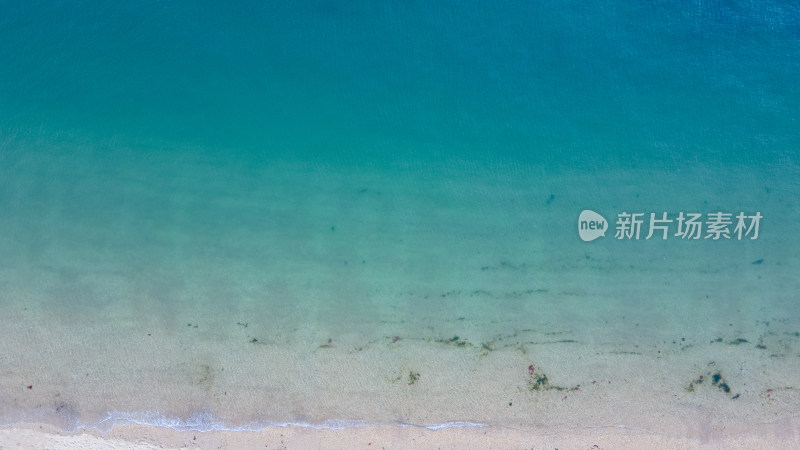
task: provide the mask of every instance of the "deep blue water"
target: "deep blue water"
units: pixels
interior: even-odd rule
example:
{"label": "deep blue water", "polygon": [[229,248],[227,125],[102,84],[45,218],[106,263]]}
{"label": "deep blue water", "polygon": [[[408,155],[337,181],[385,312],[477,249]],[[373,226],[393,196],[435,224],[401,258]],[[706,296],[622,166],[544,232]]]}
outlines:
{"label": "deep blue water", "polygon": [[655,166],[681,159],[754,164],[796,157],[800,128],[797,122],[800,109],[800,31],[798,7],[788,2],[658,2],[646,5],[622,1],[584,2],[406,2],[246,2],[231,6],[213,2],[2,2],[0,8],[0,126],[5,139],[15,135],[61,133],[102,141],[191,145],[237,157],[275,155],[325,158],[346,155],[356,159],[424,159],[432,156],[497,157],[567,165],[586,160]]}

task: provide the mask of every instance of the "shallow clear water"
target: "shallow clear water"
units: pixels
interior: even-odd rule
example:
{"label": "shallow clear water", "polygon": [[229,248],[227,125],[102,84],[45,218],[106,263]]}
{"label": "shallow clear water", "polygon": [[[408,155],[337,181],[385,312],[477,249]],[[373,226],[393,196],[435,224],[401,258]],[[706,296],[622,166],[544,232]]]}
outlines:
{"label": "shallow clear water", "polygon": [[[597,372],[611,380],[618,355],[640,355],[624,363],[683,388],[718,359],[736,389],[757,395],[759,381],[797,389],[800,308],[797,303],[800,112],[800,41],[796,8],[782,3],[636,6],[626,2],[544,5],[515,4],[306,2],[225,7],[212,3],[62,4],[0,2],[0,323],[5,331],[0,354],[0,418],[6,423],[44,418],[68,428],[108,420],[178,420],[213,427],[277,423],[324,424],[326,420],[436,424],[454,422],[506,423],[524,417],[504,406],[524,402],[512,380],[497,387],[453,383],[447,367],[509,380],[518,375],[523,391],[533,392],[527,364],[545,367],[554,383],[586,386]],[[762,214],[759,239],[679,239],[614,240],[614,223],[621,212],[707,213]],[[601,213],[612,228],[603,239],[584,243],[578,237],[578,215],[587,208]],[[658,366],[663,351],[673,363],[689,353],[684,373]],[[583,366],[558,360],[565,355],[600,358]],[[494,407],[480,404],[490,391],[503,398]],[[427,416],[418,410],[426,401],[434,405]],[[344,401],[349,395],[375,404]]]}

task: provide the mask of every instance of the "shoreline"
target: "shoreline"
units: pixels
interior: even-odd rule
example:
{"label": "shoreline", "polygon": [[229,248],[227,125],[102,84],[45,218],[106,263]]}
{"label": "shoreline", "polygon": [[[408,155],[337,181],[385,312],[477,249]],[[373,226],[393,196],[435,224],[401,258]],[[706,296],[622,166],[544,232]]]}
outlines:
{"label": "shoreline", "polygon": [[71,433],[64,433],[48,425],[28,424],[0,428],[0,448],[127,448],[144,449],[167,448],[256,448],[256,446],[286,448],[394,448],[411,445],[417,448],[500,447],[524,447],[574,449],[617,448],[725,448],[732,449],[785,448],[791,443],[800,444],[800,420],[793,418],[765,424],[748,424],[744,423],[708,427],[688,436],[675,433],[660,433],[649,430],[619,425],[603,425],[580,427],[532,427],[527,429],[495,426],[446,428],[434,430],[416,426],[373,425],[335,429],[292,426],[274,426],[258,431],[178,431],[167,428],[143,425],[117,426],[105,434],[90,428]]}

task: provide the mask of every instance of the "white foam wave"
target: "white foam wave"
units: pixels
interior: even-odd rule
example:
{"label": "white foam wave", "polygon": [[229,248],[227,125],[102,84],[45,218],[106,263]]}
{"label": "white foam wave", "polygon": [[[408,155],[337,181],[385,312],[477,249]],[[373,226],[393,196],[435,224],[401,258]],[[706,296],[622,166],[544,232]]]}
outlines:
{"label": "white foam wave", "polygon": [[451,428],[485,427],[489,425],[463,421],[457,421],[434,424],[421,424],[401,423],[389,424],[359,420],[337,419],[330,419],[320,423],[257,421],[240,425],[232,425],[216,418],[209,412],[198,412],[186,418],[172,417],[159,412],[145,412],[141,413],[113,411],[108,413],[106,417],[100,420],[95,424],[81,424],[77,428],[94,428],[106,433],[116,426],[142,425],[166,428],[178,431],[196,431],[200,432],[217,431],[258,431],[273,427],[296,427],[335,430],[371,426],[380,426],[419,427],[434,431]]}

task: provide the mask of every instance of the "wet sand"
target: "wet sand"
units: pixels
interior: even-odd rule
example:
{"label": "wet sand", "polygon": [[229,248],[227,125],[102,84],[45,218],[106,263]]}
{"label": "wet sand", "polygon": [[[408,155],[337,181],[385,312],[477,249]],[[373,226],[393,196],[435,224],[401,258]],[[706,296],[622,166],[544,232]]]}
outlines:
{"label": "wet sand", "polygon": [[710,448],[751,449],[794,448],[800,445],[800,428],[795,420],[773,424],[733,426],[705,430],[702,436],[690,435],[666,435],[645,430],[614,426],[575,428],[520,429],[497,427],[467,428],[432,430],[416,427],[383,427],[377,426],[332,430],[321,430],[289,426],[254,432],[215,431],[211,432],[177,431],[145,426],[122,427],[104,435],[94,432],[70,434],[33,425],[0,429],[0,444],[5,448],[33,449],[38,448],[122,449],[191,448],[398,448],[535,448],[590,449],[616,448],[621,449],[654,448],[687,449]]}

